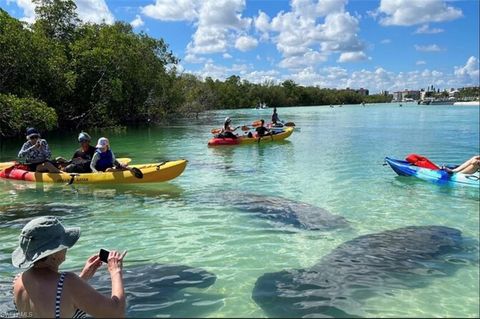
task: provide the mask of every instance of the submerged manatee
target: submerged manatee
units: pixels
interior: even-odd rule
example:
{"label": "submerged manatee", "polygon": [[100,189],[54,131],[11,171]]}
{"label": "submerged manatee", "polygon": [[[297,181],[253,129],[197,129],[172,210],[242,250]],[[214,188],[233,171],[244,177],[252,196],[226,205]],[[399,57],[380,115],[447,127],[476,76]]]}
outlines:
{"label": "submerged manatee", "polygon": [[311,268],[295,270],[285,270],[280,272],[263,274],[256,282],[252,296],[256,303],[262,307],[268,315],[276,317],[291,317],[320,316],[349,317],[359,315],[359,303],[362,299],[381,294],[389,294],[396,289],[419,288],[427,285],[433,277],[450,275],[458,268],[461,260],[458,256],[465,250],[460,230],[439,226],[412,226],[358,237],[340,245]]}
{"label": "submerged manatee", "polygon": [[274,196],[264,196],[245,193],[231,192],[224,194],[225,200],[239,210],[256,213],[259,217],[295,226],[299,228],[313,230],[322,230],[348,227],[348,222],[344,217],[333,214],[324,209],[308,204]]}
{"label": "submerged manatee", "polygon": [[[214,284],[216,280],[215,275],[203,269],[180,265],[151,264],[131,267],[124,267],[124,285],[127,298],[127,316],[134,317],[152,317],[160,315],[174,317],[187,317],[198,316],[199,314],[212,312],[222,305],[223,296],[205,294],[192,292],[182,293],[182,289],[189,288],[207,288]],[[104,294],[109,295],[111,287],[110,275],[104,271],[100,276],[96,276],[91,280],[91,284]]]}

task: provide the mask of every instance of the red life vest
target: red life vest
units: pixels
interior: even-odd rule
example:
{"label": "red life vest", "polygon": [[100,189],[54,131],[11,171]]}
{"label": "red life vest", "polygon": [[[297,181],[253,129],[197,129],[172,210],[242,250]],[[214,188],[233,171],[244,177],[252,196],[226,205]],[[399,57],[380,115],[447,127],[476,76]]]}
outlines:
{"label": "red life vest", "polygon": [[434,170],[439,170],[440,168],[439,166],[432,162],[427,158],[417,154],[410,154],[406,157],[406,161],[407,161],[414,165],[419,167],[426,168]]}

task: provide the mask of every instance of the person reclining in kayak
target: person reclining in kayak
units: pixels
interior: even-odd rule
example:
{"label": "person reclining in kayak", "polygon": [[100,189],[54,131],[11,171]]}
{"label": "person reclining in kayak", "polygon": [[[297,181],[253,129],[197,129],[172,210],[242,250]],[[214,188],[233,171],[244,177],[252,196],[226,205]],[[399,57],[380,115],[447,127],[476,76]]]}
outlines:
{"label": "person reclining in kayak", "polygon": [[258,128],[257,126],[256,130],[257,136],[262,137],[267,135],[271,135],[272,134],[270,130],[264,126],[265,122],[263,119],[260,120],[261,124]]}
{"label": "person reclining in kayak", "polygon": [[473,174],[480,170],[480,155],[478,155],[473,157],[459,166],[454,169],[449,169],[448,167],[444,166],[441,168],[451,174],[455,173],[472,174]]}
{"label": "person reclining in kayak", "polygon": [[81,132],[78,137],[78,141],[80,144],[80,149],[76,150],[71,160],[64,170],[69,173],[88,173],[92,172],[90,165],[96,151],[96,148],[90,144],[91,138],[89,134],[85,132]]}
{"label": "person reclining in kayak", "polygon": [[108,171],[123,170],[127,169],[127,165],[124,165],[117,161],[113,152],[110,148],[109,141],[106,137],[100,137],[97,143],[95,154],[94,154],[90,164],[90,168],[94,174],[100,171]]}
{"label": "person reclining in kayak", "polygon": [[18,158],[25,158],[26,163],[29,171],[40,172],[61,173],[61,172],[50,159],[51,157],[51,152],[45,139],[41,139],[39,132],[34,128],[27,128],[26,134],[27,142],[24,143],[21,149],[18,154]]}
{"label": "person reclining in kayak", "polygon": [[226,117],[224,123],[221,133],[219,135],[220,137],[229,138],[234,138],[236,139],[237,137],[238,136],[233,133],[241,126],[234,128],[231,127],[231,119],[230,117]]}

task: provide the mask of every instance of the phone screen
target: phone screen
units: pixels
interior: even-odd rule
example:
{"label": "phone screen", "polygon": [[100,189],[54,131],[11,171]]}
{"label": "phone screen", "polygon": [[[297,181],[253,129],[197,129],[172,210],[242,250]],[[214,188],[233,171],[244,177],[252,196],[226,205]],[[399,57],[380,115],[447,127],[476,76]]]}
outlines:
{"label": "phone screen", "polygon": [[107,263],[108,263],[108,257],[110,252],[104,249],[100,249],[99,256],[101,261]]}

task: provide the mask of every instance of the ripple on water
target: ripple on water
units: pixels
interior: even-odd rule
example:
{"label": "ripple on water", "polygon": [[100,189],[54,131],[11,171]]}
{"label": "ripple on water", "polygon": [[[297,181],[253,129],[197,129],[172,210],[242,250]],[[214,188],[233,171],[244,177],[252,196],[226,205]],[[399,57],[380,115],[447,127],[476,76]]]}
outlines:
{"label": "ripple on water", "polygon": [[[67,226],[79,226],[83,230],[80,239],[70,251],[64,269],[80,270],[86,259],[101,248],[128,250],[125,267],[137,267],[145,264],[180,265],[202,269],[215,275],[217,281],[209,287],[180,289],[166,299],[144,300],[141,291],[129,299],[130,313],[161,317],[190,317],[196,315],[212,317],[264,317],[268,315],[250,298],[256,281],[264,273],[311,267],[341,244],[356,237],[412,225],[438,225],[458,228],[466,237],[479,238],[479,193],[459,188],[443,187],[409,178],[396,177],[391,168],[382,166],[384,156],[403,158],[410,153],[422,154],[439,163],[461,163],[479,150],[479,108],[425,107],[405,107],[377,105],[363,108],[353,107],[280,108],[280,118],[295,122],[298,128],[286,142],[225,148],[208,148],[209,131],[228,115],[241,125],[270,115],[270,110],[235,110],[211,112],[200,119],[170,127],[150,127],[109,134],[116,153],[130,155],[136,163],[162,161],[168,159],[186,158],[189,163],[184,173],[172,182],[152,185],[86,186],[45,185],[0,180],[0,314],[11,301],[8,286],[15,271],[10,263],[10,255],[16,244],[20,229],[29,219],[46,214],[59,215]],[[343,309],[356,309],[362,316],[401,317],[478,317],[479,279],[477,248],[476,263],[463,256],[455,256],[461,268],[450,276],[437,278],[425,287],[382,292],[358,305],[351,298],[337,301]],[[322,208],[349,220],[351,227],[345,230],[311,231],[250,216],[229,205],[218,195],[230,191],[280,197]],[[52,136],[47,138],[53,150],[74,150],[69,138]],[[16,155],[18,144],[1,149],[0,158],[5,161]],[[152,272],[141,281],[158,279]],[[105,276],[105,269],[100,269],[99,276]]]}

